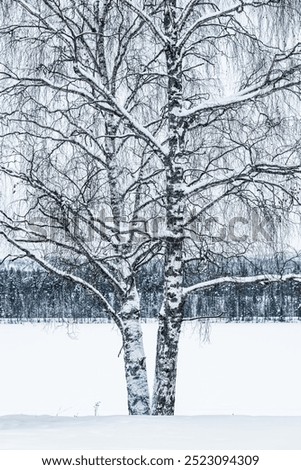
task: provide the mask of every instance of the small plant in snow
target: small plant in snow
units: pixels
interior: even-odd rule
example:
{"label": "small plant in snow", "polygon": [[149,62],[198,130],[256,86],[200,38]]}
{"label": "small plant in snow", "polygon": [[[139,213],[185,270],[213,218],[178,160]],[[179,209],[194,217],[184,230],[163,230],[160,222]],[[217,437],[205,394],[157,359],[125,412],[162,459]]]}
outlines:
{"label": "small plant in snow", "polygon": [[98,416],[98,410],[101,403],[101,401],[99,401],[95,403],[94,406],[94,416]]}

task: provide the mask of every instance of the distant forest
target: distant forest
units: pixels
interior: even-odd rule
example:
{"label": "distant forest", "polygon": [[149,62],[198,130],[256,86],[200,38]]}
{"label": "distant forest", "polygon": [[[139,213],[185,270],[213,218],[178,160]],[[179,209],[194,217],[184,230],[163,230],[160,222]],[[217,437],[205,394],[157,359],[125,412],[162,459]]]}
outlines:
{"label": "distant forest", "polygon": [[[53,319],[73,319],[79,321],[100,321],[107,318],[97,298],[83,288],[34,267],[26,265],[10,265],[0,270],[0,319],[14,322],[30,320],[35,321],[47,321]],[[228,321],[262,321],[266,320],[283,321],[289,321],[293,319],[301,319],[301,285],[297,282],[290,281],[269,284],[265,283],[259,283],[247,285],[225,285],[207,289],[190,295],[185,312],[186,317],[205,316],[217,316],[223,313],[222,318]],[[206,279],[210,271],[212,277],[234,275],[247,276],[257,274],[258,270],[269,272],[284,273],[288,270],[296,273],[301,271],[301,258],[285,262],[281,259],[265,260],[251,262],[243,259],[233,259],[228,262],[222,259],[218,262],[206,264],[206,268],[197,264],[191,264],[186,273],[186,286],[203,280],[202,271],[206,272]],[[163,296],[163,285],[162,264],[157,261],[145,266],[138,274],[138,284],[142,299],[141,309],[143,318],[154,318],[160,307]],[[105,290],[109,301],[118,308],[114,290],[99,277],[99,282]],[[84,277],[88,280],[90,276],[96,276],[95,272],[87,272]]]}

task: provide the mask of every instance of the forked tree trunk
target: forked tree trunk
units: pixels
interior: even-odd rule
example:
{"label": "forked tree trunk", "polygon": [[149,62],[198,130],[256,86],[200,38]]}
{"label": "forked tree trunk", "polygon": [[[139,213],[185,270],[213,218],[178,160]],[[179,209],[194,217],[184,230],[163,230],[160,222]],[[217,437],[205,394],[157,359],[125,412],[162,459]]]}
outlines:
{"label": "forked tree trunk", "polygon": [[130,415],[146,415],[150,414],[150,402],[145,353],[144,352],[143,337],[140,319],[140,309],[139,298],[135,285],[131,290],[120,312],[120,316],[123,324],[122,329],[124,360],[125,372],[128,400],[128,410]]}

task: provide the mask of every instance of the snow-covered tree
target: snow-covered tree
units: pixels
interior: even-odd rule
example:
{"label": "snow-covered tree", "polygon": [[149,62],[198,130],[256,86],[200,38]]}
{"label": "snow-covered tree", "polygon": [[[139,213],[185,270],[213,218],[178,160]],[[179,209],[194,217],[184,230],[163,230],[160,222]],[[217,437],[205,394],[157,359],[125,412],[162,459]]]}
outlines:
{"label": "snow-covered tree", "polygon": [[[111,2],[47,2],[12,2],[13,9],[7,11],[8,2],[3,2],[2,43],[5,58],[2,65],[2,149],[1,170],[14,186],[7,211],[2,211],[2,235],[14,247],[49,271],[86,288],[98,298],[100,305],[115,322],[121,332],[125,362],[129,412],[133,414],[148,414],[150,410],[145,358],[141,333],[139,298],[136,286],[136,273],[143,264],[158,251],[161,243],[137,235],[144,230],[140,222],[146,211],[155,210],[154,194],[148,195],[148,180],[155,184],[159,171],[148,142],[149,135],[130,114],[136,104],[129,93],[128,76],[124,72],[130,51],[129,47],[141,26]],[[109,293],[113,289],[118,299],[112,304]]]}
{"label": "snow-covered tree", "polygon": [[[247,252],[251,241],[234,230],[234,223],[242,225],[254,208],[264,213],[291,210],[299,204],[300,142],[300,36],[298,2],[291,0],[219,0],[207,2],[196,0],[131,1],[125,0],[4,0],[2,5],[1,36],[1,172],[13,186],[10,202],[2,212],[1,235],[20,252],[51,272],[77,283],[94,293],[122,334],[130,413],[174,414],[178,347],[186,298],[193,292],[216,284],[262,282],[301,278],[295,274],[261,273],[255,276],[217,278],[186,286],[185,269],[195,261],[206,269],[206,259],[213,259],[217,251],[227,256]],[[136,273],[155,256],[164,260],[164,299],[158,318],[157,356],[152,408],[150,404],[140,321],[139,294],[136,287]],[[233,216],[240,217],[230,224],[230,239],[205,232],[204,221],[223,221]],[[103,289],[105,282],[119,295],[114,306]]]}

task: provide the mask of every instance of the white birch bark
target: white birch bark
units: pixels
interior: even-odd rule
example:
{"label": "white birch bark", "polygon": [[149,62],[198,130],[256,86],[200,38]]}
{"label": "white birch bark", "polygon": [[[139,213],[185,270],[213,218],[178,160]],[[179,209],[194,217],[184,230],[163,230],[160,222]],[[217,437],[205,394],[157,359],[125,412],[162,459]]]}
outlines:
{"label": "white birch bark", "polygon": [[145,415],[150,414],[150,402],[145,353],[143,342],[143,334],[141,326],[139,298],[135,284],[130,290],[122,307],[119,313],[122,320],[122,332],[124,359],[125,373],[127,389],[128,403],[128,410],[130,415]]}

